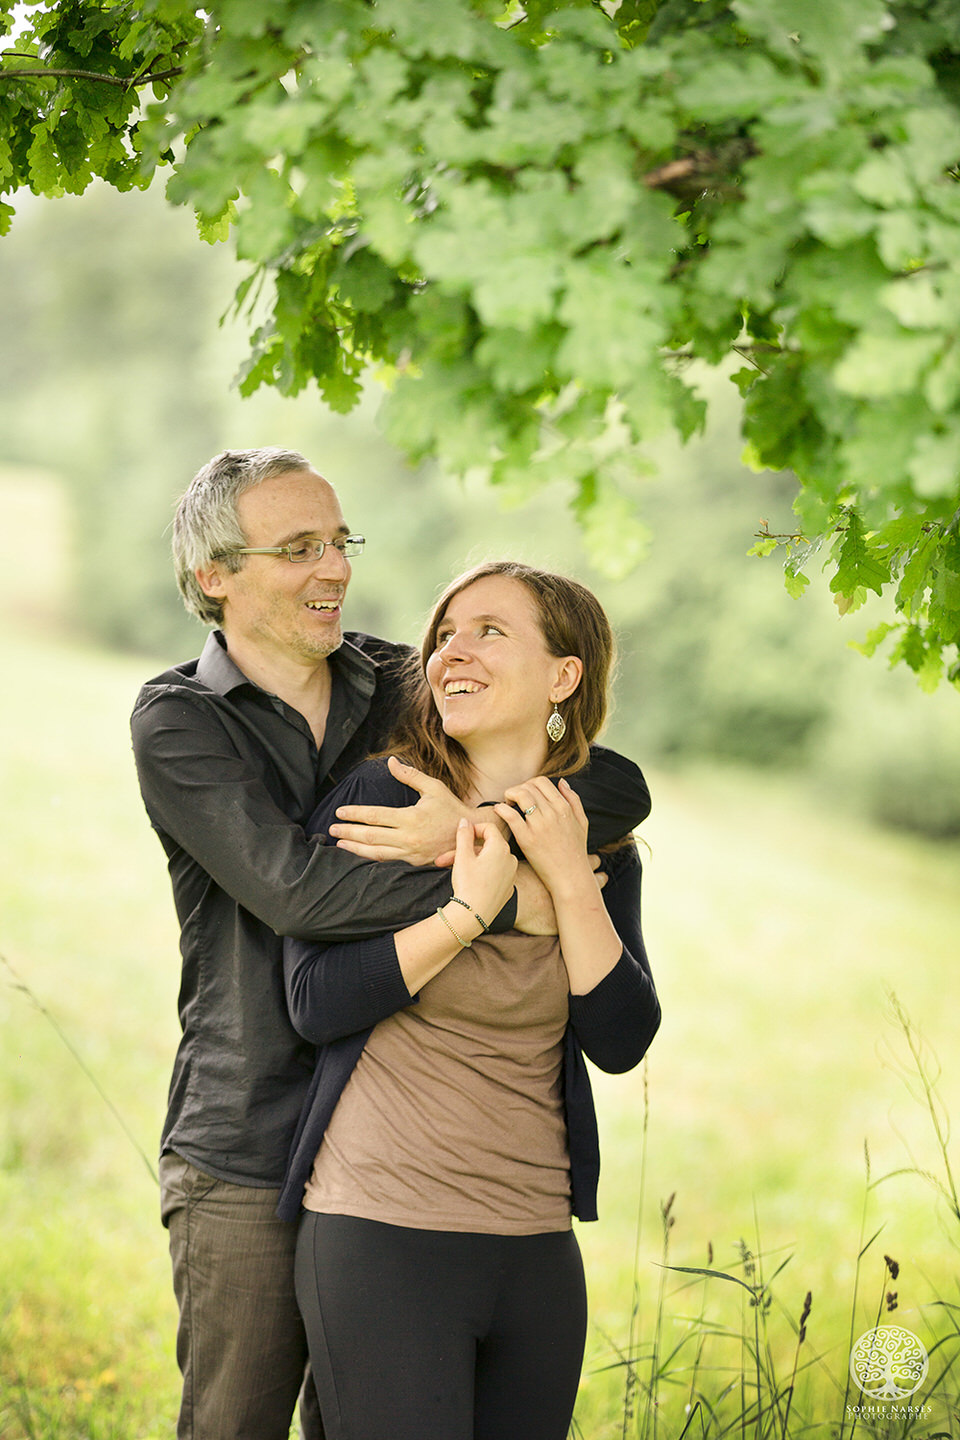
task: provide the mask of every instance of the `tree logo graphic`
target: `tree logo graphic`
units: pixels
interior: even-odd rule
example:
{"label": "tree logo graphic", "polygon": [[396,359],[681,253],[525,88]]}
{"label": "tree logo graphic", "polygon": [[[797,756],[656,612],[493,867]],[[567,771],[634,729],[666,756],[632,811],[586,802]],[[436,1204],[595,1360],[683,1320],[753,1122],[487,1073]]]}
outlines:
{"label": "tree logo graphic", "polygon": [[890,1401],[901,1400],[913,1394],[922,1384],[928,1372],[928,1357],[925,1347],[913,1332],[898,1326],[880,1326],[863,1333],[856,1342],[851,1353],[850,1370],[853,1379],[867,1398],[875,1400]]}

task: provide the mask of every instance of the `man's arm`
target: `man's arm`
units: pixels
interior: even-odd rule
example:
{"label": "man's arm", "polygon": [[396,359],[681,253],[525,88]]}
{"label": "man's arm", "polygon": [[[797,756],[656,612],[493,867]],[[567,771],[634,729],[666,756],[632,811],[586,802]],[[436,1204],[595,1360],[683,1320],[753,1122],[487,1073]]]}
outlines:
{"label": "man's arm", "polygon": [[355,803],[338,804],[326,830],[338,848],[368,860],[383,861],[402,859],[415,864],[451,864],[459,818],[489,821],[497,819],[488,811],[474,810],[456,798],[442,782],[391,756],[387,762],[390,775],[403,786],[417,792],[419,799],[414,805]]}
{"label": "man's arm", "polygon": [[[456,799],[442,783],[391,757],[388,762],[391,774],[403,784],[417,790],[421,798],[413,809],[364,804],[340,805],[327,831],[341,849],[370,860],[406,859],[417,864],[450,863],[458,821],[463,816],[472,820],[491,818],[485,810],[474,811]],[[624,837],[647,817],[651,807],[648,787],[638,765],[616,752],[594,744],[587,767],[567,779],[582,802],[589,821],[587,845],[591,853]],[[437,834],[449,841],[436,849]]]}
{"label": "man's arm", "polygon": [[641,769],[632,760],[604,746],[591,745],[588,765],[581,772],[565,777],[582,802],[588,821],[587,849],[593,852],[624,838],[648,817],[651,809],[650,793]]}
{"label": "man's arm", "polygon": [[[205,881],[202,872],[277,933],[317,940],[367,936],[417,921],[450,898],[450,874],[399,863],[372,866],[335,847],[318,845],[273,802],[254,763],[240,754],[217,715],[214,698],[170,687],[159,688],[137,705],[131,724],[136,762],[145,806],[175,868],[184,864],[177,848],[200,869],[194,879],[198,891]],[[178,894],[182,902],[190,888],[190,876],[179,876]]]}

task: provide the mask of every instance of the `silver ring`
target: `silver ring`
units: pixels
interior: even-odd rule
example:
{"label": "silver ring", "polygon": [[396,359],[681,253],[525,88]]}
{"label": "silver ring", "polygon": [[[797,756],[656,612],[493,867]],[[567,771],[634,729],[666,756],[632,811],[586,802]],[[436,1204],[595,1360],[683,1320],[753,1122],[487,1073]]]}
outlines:
{"label": "silver ring", "polygon": [[521,811],[522,816],[525,818],[537,810],[538,806],[534,804],[529,807]]}

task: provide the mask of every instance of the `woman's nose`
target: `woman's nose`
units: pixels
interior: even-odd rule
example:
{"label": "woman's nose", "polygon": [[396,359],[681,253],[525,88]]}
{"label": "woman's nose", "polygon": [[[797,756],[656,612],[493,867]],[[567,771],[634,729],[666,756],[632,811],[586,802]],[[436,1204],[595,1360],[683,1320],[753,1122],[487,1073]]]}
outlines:
{"label": "woman's nose", "polygon": [[454,663],[459,659],[466,658],[467,648],[464,636],[459,632],[454,632],[448,636],[441,647],[440,652],[447,663]]}

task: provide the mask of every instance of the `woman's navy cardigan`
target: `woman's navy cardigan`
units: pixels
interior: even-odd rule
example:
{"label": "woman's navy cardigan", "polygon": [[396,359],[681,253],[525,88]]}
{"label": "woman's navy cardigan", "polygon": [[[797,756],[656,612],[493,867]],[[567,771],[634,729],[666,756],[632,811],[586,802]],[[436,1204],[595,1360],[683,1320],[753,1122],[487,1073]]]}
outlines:
{"label": "woman's navy cardigan", "polygon": [[[304,1188],[328,1122],[376,1022],[415,1002],[403,981],[392,934],[362,940],[322,944],[287,938],[284,943],[284,972],[289,1013],[298,1032],[319,1047],[316,1067],[293,1141],[277,1211],[281,1219],[295,1220],[300,1211]],[[635,845],[629,843],[603,856],[608,881],[601,894],[624,949],[614,969],[587,995],[570,995],[564,1058],[564,1097],[570,1156],[572,1211],[580,1220],[595,1220],[600,1160],[596,1116],[584,1055],[605,1071],[618,1074],[635,1066],[643,1057],[660,1023],[660,1010],[640,928],[640,862]],[[383,759],[360,764],[319,806],[309,825],[310,834],[325,833],[339,805],[358,804],[401,806],[416,803],[418,793],[394,780]],[[631,802],[645,814],[649,808],[648,792],[638,767],[606,750],[622,769],[621,813],[630,813]],[[591,844],[603,843],[600,836],[591,834]]]}

